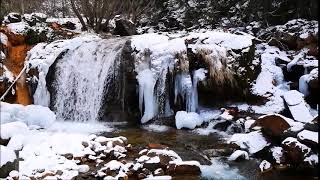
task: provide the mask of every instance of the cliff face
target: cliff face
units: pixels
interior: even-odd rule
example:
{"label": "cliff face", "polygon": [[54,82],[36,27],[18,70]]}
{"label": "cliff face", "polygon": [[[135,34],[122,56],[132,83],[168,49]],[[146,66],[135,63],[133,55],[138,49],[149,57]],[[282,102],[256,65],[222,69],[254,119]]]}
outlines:
{"label": "cliff face", "polygon": [[[6,27],[2,27],[0,31],[3,37],[7,37],[6,43],[2,42],[2,50],[5,55],[5,57],[2,62],[5,67],[7,72],[8,71],[12,73],[13,77],[17,77],[22,69],[24,68],[24,63],[28,52],[33,46],[26,43],[26,36],[22,34],[16,34]],[[8,98],[10,102],[20,104],[27,105],[32,103],[32,99],[30,96],[29,89],[26,82],[26,74],[24,71],[21,77],[17,81],[13,88],[14,93],[8,94]],[[5,80],[1,82],[3,89],[0,90],[2,95],[6,90],[13,82],[7,81],[9,80]]]}

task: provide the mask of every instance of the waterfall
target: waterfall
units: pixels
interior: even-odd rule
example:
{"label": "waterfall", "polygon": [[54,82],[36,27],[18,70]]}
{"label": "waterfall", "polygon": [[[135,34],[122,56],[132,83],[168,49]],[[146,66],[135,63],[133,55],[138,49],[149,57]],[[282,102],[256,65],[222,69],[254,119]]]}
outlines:
{"label": "waterfall", "polygon": [[81,45],[74,49],[69,50],[62,58],[58,60],[55,66],[55,76],[53,84],[56,92],[53,102],[53,107],[56,112],[58,119],[77,121],[90,121],[99,120],[101,113],[101,109],[103,105],[104,98],[108,93],[108,80],[114,76],[114,72],[119,70],[116,69],[118,61],[115,60],[119,58],[122,48],[125,43],[126,39],[98,39],[96,40],[91,40],[83,42]]}

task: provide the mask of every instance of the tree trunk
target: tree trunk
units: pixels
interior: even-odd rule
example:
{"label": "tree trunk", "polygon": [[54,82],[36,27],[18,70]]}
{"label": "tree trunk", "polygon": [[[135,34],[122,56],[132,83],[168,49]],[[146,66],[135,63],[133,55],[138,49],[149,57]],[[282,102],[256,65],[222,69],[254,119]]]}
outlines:
{"label": "tree trunk", "polygon": [[77,9],[75,5],[75,4],[74,0],[70,0],[71,5],[72,9],[78,18],[80,22],[82,25],[82,30],[85,30],[86,32],[87,28],[86,23],[84,21],[81,15]]}
{"label": "tree trunk", "polygon": [[25,11],[24,0],[21,0],[20,2],[21,8],[20,6],[21,10],[20,8],[21,11],[22,16],[23,15]]}

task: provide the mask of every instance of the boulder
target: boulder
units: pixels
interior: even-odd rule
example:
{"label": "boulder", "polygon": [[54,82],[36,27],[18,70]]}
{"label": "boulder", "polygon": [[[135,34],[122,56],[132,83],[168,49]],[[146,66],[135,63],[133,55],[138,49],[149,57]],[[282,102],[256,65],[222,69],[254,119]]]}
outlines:
{"label": "boulder", "polygon": [[304,95],[301,93],[295,90],[291,90],[286,92],[285,92],[283,96],[284,101],[285,101],[288,108],[291,113],[291,114],[294,119],[294,120],[305,123],[310,122],[313,120],[313,117],[310,112],[304,99]]}
{"label": "boulder", "polygon": [[280,137],[281,134],[286,130],[290,128],[290,126],[287,121],[280,116],[276,115],[264,115],[266,116],[262,116],[255,121],[251,126],[250,128],[252,128],[256,126],[260,126],[262,129],[263,133],[267,134],[268,136],[275,137]]}
{"label": "boulder", "polygon": [[303,162],[304,158],[308,156],[311,151],[311,149],[307,146],[304,144],[300,143],[297,139],[292,137],[287,137],[282,143],[282,148],[283,146],[285,156],[286,156],[289,163],[292,164],[296,166]]}
{"label": "boulder", "polygon": [[157,156],[150,158],[150,159],[145,162],[144,161],[143,168],[145,168],[151,171],[155,171],[156,169],[161,168],[161,164],[160,159],[158,156]]}
{"label": "boulder", "polygon": [[171,161],[167,168],[167,172],[171,175],[200,175],[201,171],[200,170],[200,164],[196,161],[185,161],[177,162]]}

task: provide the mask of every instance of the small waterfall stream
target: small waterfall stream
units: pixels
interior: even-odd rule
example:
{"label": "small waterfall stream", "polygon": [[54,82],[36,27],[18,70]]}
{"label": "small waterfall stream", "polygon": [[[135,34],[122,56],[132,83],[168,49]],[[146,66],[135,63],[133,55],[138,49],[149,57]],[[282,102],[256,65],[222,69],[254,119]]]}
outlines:
{"label": "small waterfall stream", "polygon": [[101,110],[105,96],[108,90],[108,79],[111,78],[116,70],[118,61],[115,60],[120,56],[122,48],[125,43],[126,39],[106,39],[102,40],[100,39],[85,42],[75,49],[68,51],[61,59],[57,61],[55,76],[53,84],[56,89],[56,93],[53,105],[53,107],[56,112],[58,119],[77,121],[91,121],[98,120],[101,116]]}

